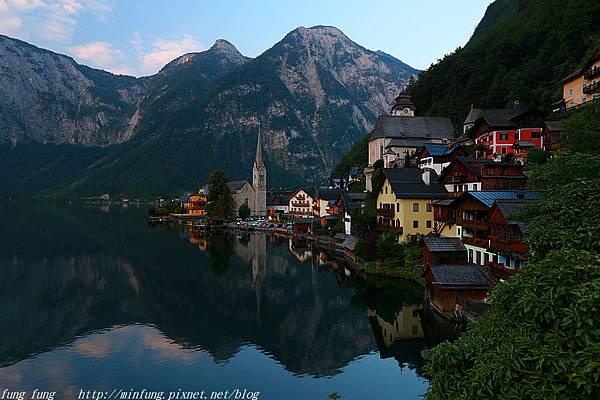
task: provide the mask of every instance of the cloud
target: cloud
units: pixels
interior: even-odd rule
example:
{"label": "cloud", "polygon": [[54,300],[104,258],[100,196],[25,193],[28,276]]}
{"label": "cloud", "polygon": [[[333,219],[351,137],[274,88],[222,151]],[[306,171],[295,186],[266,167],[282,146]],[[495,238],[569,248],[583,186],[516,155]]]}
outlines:
{"label": "cloud", "polygon": [[[139,60],[139,70],[141,74],[151,74],[155,73],[166,64],[176,58],[186,53],[201,51],[206,48],[190,35],[185,35],[180,39],[170,40],[159,38],[153,40],[151,49],[147,52],[138,52]],[[140,41],[137,48],[143,48]]]}
{"label": "cloud", "polygon": [[99,41],[86,44],[68,47],[68,50],[77,58],[91,64],[93,66],[100,67],[104,67],[115,64],[115,62],[122,62],[124,58],[124,54],[121,50],[117,49],[111,44],[106,42]]}
{"label": "cloud", "polygon": [[112,0],[0,0],[0,32],[26,39],[32,37],[36,39],[52,43],[67,43],[71,40],[78,22],[78,16],[85,11],[91,12],[101,20],[106,20],[106,15],[112,12]]}

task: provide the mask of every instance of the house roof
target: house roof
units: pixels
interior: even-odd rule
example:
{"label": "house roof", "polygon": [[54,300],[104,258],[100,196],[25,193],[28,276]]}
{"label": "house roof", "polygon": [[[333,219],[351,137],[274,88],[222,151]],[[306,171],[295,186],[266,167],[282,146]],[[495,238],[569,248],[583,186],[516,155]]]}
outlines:
{"label": "house roof", "polygon": [[400,116],[380,115],[377,119],[374,128],[371,133],[371,139],[382,138],[402,138],[441,139],[445,138],[450,139],[454,139],[454,128],[450,119],[443,117],[408,117]]}
{"label": "house roof", "polygon": [[236,181],[229,181],[227,185],[231,193],[236,192],[242,188],[245,184],[250,183],[246,180],[238,180]]}
{"label": "house roof", "polygon": [[515,122],[516,118],[531,111],[535,111],[535,109],[528,107],[518,107],[514,108],[494,109],[482,109],[474,122],[475,123],[480,120],[484,120],[491,128],[508,128],[513,129],[518,127],[517,123]]}
{"label": "house roof", "polygon": [[551,131],[563,131],[565,130],[563,121],[545,121],[545,125],[548,130]]}
{"label": "house roof", "polygon": [[489,267],[474,265],[439,265],[430,267],[434,280],[441,288],[462,289],[488,289],[495,281],[490,272]]}
{"label": "house roof", "polygon": [[393,139],[387,144],[386,149],[396,148],[400,147],[417,148],[423,147],[425,143],[429,143],[425,140],[411,139]]}
{"label": "house roof", "polygon": [[483,109],[479,108],[475,108],[471,107],[470,111],[466,118],[464,122],[464,125],[471,124],[475,122],[479,117]]}
{"label": "house roof", "polygon": [[535,201],[541,199],[540,195],[535,192],[531,191],[468,191],[463,194],[463,196],[470,196],[477,200],[483,204],[487,207],[491,208],[496,200],[514,200]]}
{"label": "house roof", "polygon": [[393,105],[392,110],[398,109],[402,109],[406,107],[410,108],[410,109],[414,110],[415,108],[414,104],[411,99],[411,96],[404,92],[401,92],[395,99],[395,104]]}
{"label": "house roof", "polygon": [[442,156],[449,155],[460,148],[460,146],[451,144],[450,145],[446,144],[430,143],[425,143],[423,146],[431,156]]}
{"label": "house roof", "polygon": [[359,193],[355,193],[343,191],[338,198],[342,198],[346,210],[351,210],[355,209],[362,208],[362,203],[366,202],[367,194],[363,192]]}
{"label": "house roof", "polygon": [[343,191],[342,189],[323,189],[319,188],[315,196],[318,199],[328,201],[335,201],[337,200],[339,196]]}
{"label": "house roof", "polygon": [[501,200],[496,200],[495,205],[499,210],[505,218],[509,224],[513,224],[518,226],[522,233],[526,233],[527,229],[527,224],[514,218],[519,211],[528,201],[522,200],[521,199],[515,200],[509,200],[503,199]]}
{"label": "house roof", "polygon": [[423,171],[418,168],[387,168],[382,171],[389,182],[392,189],[397,198],[419,199],[430,198],[444,198],[448,196],[447,191],[443,185],[438,182],[438,176],[434,171],[430,171],[430,184],[426,184],[423,180]]}
{"label": "house roof", "polygon": [[354,251],[355,247],[357,243],[357,239],[356,237],[352,235],[348,235],[342,244],[342,247],[351,251]]}
{"label": "house roof", "polygon": [[522,169],[522,165],[520,164],[509,162],[500,162],[488,159],[459,156],[454,159],[447,167],[442,170],[440,177],[442,178],[446,176],[455,164],[461,163],[465,165],[472,173],[478,177],[491,177],[509,179],[528,179],[524,174],[518,175],[487,175],[483,173],[483,167],[493,168],[510,167],[514,167]]}
{"label": "house roof", "polygon": [[454,237],[444,237],[428,236],[423,239],[425,245],[429,251],[434,252],[448,252],[465,251],[467,250],[460,238]]}

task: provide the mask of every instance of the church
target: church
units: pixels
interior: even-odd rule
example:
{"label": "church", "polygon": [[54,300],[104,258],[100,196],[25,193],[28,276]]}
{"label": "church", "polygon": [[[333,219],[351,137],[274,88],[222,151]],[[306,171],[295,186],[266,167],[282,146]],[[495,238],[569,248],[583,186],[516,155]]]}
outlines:
{"label": "church", "polygon": [[265,216],[267,212],[266,203],[266,168],[262,156],[262,147],[260,125],[259,126],[255,159],[253,164],[252,177],[252,185],[247,180],[231,181],[228,184],[229,190],[234,199],[235,205],[234,210],[237,215],[240,205],[245,204],[250,208],[252,216]]}

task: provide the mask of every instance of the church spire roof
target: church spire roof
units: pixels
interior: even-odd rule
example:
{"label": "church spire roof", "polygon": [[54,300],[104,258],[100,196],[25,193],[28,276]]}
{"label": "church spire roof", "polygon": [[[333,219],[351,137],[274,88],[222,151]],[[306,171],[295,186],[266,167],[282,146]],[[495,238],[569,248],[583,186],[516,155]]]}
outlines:
{"label": "church spire roof", "polygon": [[255,162],[256,166],[260,166],[264,165],[264,162],[262,156],[262,148],[261,135],[260,124],[259,122],[258,129],[258,133],[257,142],[256,153]]}

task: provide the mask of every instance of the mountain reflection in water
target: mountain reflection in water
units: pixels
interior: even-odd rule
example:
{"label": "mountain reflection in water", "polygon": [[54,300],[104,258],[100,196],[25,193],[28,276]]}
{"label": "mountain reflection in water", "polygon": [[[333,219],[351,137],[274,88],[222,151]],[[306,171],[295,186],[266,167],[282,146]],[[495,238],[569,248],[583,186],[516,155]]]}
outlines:
{"label": "mountain reflection in water", "polygon": [[[410,283],[361,280],[350,275],[342,263],[324,251],[312,249],[309,244],[263,234],[206,236],[189,229],[152,229],[145,224],[145,209],[58,207],[39,208],[8,206],[0,209],[0,320],[0,387],[55,390],[66,398],[75,398],[80,388],[103,390],[135,387],[169,391],[181,387],[218,390],[241,388],[261,391],[263,398],[326,398],[329,392],[339,391],[345,399],[369,397],[386,398],[418,398],[428,385],[420,375],[423,351],[430,345],[424,330],[421,289]],[[435,342],[448,336],[437,325]]]}

